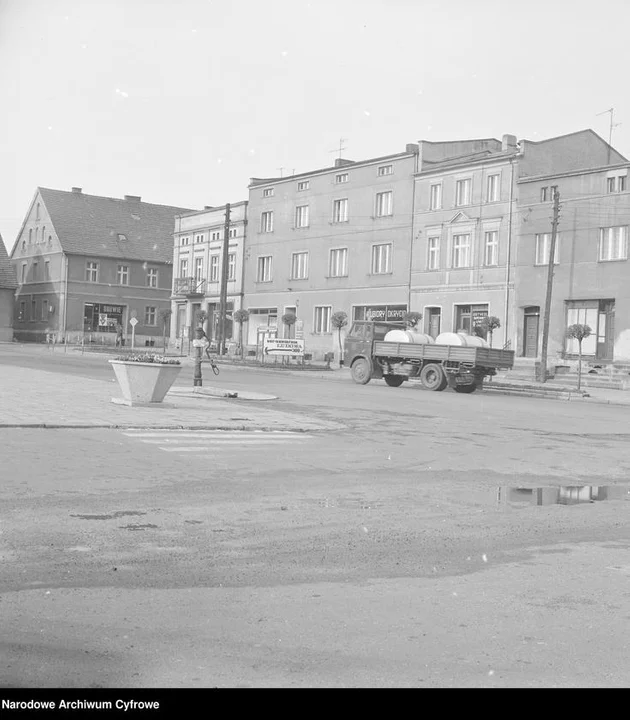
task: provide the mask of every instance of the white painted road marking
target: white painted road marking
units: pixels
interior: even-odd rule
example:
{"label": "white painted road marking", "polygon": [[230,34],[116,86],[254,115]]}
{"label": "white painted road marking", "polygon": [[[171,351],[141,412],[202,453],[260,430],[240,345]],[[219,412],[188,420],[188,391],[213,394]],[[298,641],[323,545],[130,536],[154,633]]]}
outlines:
{"label": "white painted road marking", "polygon": [[276,446],[287,443],[293,444],[312,439],[313,435],[291,431],[215,431],[210,430],[186,431],[174,430],[157,430],[152,432],[140,431],[126,431],[122,434],[131,439],[137,439],[145,444],[157,445],[160,450],[167,452],[180,452],[184,453],[205,452],[211,447],[223,446],[227,448],[237,446],[254,446],[259,445]]}

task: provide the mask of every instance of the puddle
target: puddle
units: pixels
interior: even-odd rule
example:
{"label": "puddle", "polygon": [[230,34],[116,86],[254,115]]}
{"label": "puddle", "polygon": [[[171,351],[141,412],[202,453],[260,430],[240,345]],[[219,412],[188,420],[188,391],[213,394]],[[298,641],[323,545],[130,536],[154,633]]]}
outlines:
{"label": "puddle", "polygon": [[114,519],[127,516],[139,516],[146,515],[146,512],[132,511],[118,511],[110,514],[96,515],[87,515],[83,514],[73,515],[69,515],[72,517],[89,520],[105,520]]}
{"label": "puddle", "polygon": [[630,486],[563,486],[528,488],[520,487],[498,487],[496,493],[496,502],[498,507],[516,507],[562,505],[590,504],[607,500],[630,500]]}

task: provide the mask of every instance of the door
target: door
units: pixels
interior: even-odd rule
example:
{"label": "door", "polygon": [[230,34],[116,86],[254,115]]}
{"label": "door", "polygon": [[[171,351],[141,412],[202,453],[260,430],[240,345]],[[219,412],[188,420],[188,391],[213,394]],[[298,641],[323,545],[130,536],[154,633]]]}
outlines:
{"label": "door", "polygon": [[461,305],[456,307],[456,315],[455,332],[467,334],[471,334],[472,326],[472,314],[470,305]]}
{"label": "door", "polygon": [[177,310],[177,316],[176,337],[181,339],[184,335],[184,331],[186,323],[186,305],[178,305]]}
{"label": "door", "polygon": [[614,350],[614,301],[600,301],[598,318],[596,355],[597,359],[606,360],[613,360]]}
{"label": "door", "polygon": [[524,319],[524,356],[534,358],[538,356],[539,321],[540,317],[540,311],[539,307],[525,308]]}
{"label": "door", "polygon": [[440,333],[441,329],[441,308],[428,308],[428,316],[427,331],[430,336],[435,339]]}

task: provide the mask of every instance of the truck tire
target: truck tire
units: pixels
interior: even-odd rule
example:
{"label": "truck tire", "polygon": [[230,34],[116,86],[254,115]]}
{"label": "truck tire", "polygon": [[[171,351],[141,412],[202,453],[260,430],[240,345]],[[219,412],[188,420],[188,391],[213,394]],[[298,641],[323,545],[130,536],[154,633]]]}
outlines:
{"label": "truck tire", "polygon": [[353,363],[351,367],[351,375],[355,383],[365,385],[371,380],[371,364],[366,358],[358,358]]}
{"label": "truck tire", "polygon": [[421,371],[420,376],[421,383],[426,389],[434,391],[442,391],[447,387],[448,381],[441,365],[434,363],[429,363],[431,364],[424,365]]}
{"label": "truck tire", "polygon": [[459,393],[469,394],[475,392],[477,389],[477,383],[474,383],[466,385],[456,385],[454,389]]}
{"label": "truck tire", "polygon": [[399,387],[405,380],[404,376],[389,374],[391,375],[383,375],[384,379],[387,385],[391,387]]}

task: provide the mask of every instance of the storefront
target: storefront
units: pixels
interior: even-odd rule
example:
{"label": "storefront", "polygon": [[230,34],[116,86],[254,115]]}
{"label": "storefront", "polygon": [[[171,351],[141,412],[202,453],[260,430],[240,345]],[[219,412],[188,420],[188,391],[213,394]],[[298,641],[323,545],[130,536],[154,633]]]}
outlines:
{"label": "storefront", "polygon": [[404,314],[407,312],[407,304],[402,305],[387,305],[365,306],[353,306],[353,321],[375,321],[398,322],[402,322]]}
{"label": "storefront", "polygon": [[117,305],[93,303],[84,303],[84,319],[83,326],[84,332],[116,333],[117,325],[124,326],[123,318],[126,305]]}

